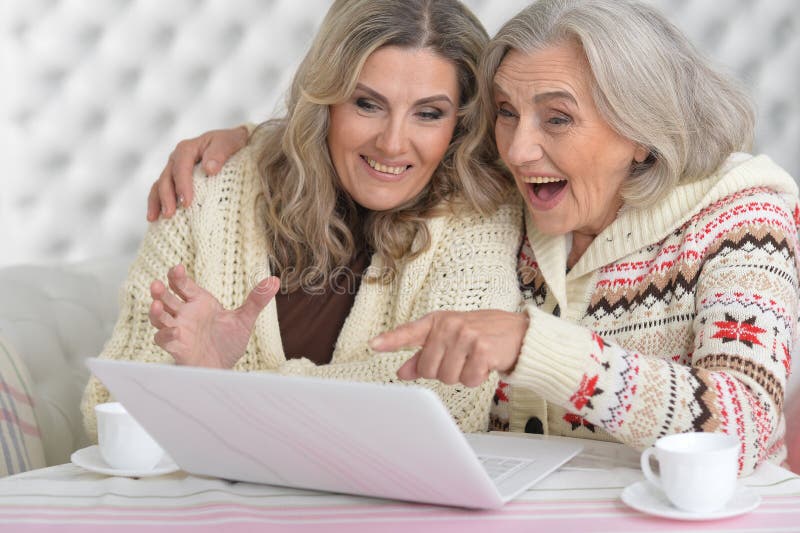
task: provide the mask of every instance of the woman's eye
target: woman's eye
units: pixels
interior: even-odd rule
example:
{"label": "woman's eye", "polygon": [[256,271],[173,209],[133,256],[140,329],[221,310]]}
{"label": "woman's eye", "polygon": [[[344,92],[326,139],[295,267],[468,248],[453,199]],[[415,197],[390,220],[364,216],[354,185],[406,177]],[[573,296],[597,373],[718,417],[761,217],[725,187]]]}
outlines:
{"label": "woman's eye", "polygon": [[514,112],[504,106],[498,106],[496,110],[496,113],[498,117],[507,118],[515,118],[516,116]]}
{"label": "woman's eye", "polygon": [[371,101],[365,98],[357,98],[356,101],[356,106],[362,110],[370,112],[374,111],[378,109],[377,105]]}
{"label": "woman's eye", "polygon": [[428,121],[438,120],[443,116],[443,112],[439,110],[435,109],[431,109],[429,110],[424,110],[419,112],[418,115],[421,119]]}
{"label": "woman's eye", "polygon": [[571,117],[562,113],[558,113],[550,117],[547,121],[548,124],[555,126],[563,126],[571,123]]}

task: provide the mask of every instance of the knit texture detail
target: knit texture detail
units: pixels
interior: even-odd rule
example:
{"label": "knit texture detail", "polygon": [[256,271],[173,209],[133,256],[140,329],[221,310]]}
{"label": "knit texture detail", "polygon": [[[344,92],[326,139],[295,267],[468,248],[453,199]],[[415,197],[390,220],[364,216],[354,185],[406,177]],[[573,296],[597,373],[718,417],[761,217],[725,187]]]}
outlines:
{"label": "knit texture detail", "polygon": [[[244,356],[234,366],[237,371],[270,371],[291,374],[385,383],[399,381],[395,371],[412,353],[377,354],[368,349],[367,340],[383,332],[436,310],[518,309],[521,299],[516,278],[516,254],[521,239],[522,209],[518,201],[511,201],[490,215],[467,212],[431,219],[428,224],[432,246],[414,259],[401,263],[396,280],[387,286],[363,281],[337,341],[331,363],[318,367],[306,359],[287,361],[283,351],[275,302],[271,302],[259,316]],[[194,177],[195,199],[190,207],[150,225],[120,293],[120,313],[115,328],[99,357],[108,359],[171,363],[174,359],[153,342],[155,330],[148,320],[151,281],[165,278],[168,269],[180,262],[186,266],[187,274],[214,295],[227,310],[239,307],[255,284],[271,274],[264,222],[265,204],[254,151],[250,146],[232,158],[216,177],[206,178],[197,167]],[[467,432],[487,430],[488,414],[497,379],[495,375],[480,387],[450,386],[422,379],[413,383],[433,389],[439,395],[461,429]],[[94,376],[85,390],[81,406],[88,435],[96,439],[95,405],[110,400],[110,394]],[[369,268],[380,268],[380,261],[374,257]]]}
{"label": "knit texture detail", "polygon": [[[530,224],[520,254],[520,278],[530,324],[516,368],[505,379],[508,401],[503,409],[495,408],[493,418],[507,416],[509,427],[518,427],[533,417],[546,421],[551,434],[619,441],[642,450],[664,435],[690,431],[720,431],[740,437],[739,469],[744,475],[765,459],[779,463],[785,459],[783,397],[798,332],[798,225],[800,217],[795,181],[764,156],[739,160],[719,174],[679,187],[665,202],[647,211],[621,213],[617,220],[597,237],[573,269],[566,273],[564,240],[541,235]],[[514,395],[519,388],[536,391],[547,404],[533,413],[517,407]]]}

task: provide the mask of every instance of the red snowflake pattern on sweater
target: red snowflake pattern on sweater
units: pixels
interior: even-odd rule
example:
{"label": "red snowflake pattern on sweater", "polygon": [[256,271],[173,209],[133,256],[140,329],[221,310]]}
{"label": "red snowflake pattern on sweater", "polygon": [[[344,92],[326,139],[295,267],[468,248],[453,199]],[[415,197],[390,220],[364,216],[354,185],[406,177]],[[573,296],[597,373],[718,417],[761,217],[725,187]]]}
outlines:
{"label": "red snowflake pattern on sweater", "polygon": [[595,425],[581,417],[582,416],[572,413],[567,413],[563,416],[563,420],[569,424],[570,424],[572,431],[574,431],[581,427],[585,427],[585,428],[593,433],[595,432]]}
{"label": "red snowflake pattern on sweater", "polygon": [[587,405],[590,409],[594,407],[591,402],[592,397],[602,393],[602,389],[596,387],[600,375],[595,375],[590,378],[584,373],[578,390],[570,397],[570,401],[578,410],[582,410]]}
{"label": "red snowflake pattern on sweater", "polygon": [[505,391],[509,384],[500,380],[497,386],[494,397],[494,403],[497,404],[501,402],[506,403],[510,400],[509,399]]}
{"label": "red snowflake pattern on sweater", "polygon": [[737,320],[729,314],[725,312],[725,321],[719,321],[714,323],[719,330],[711,337],[721,339],[723,343],[737,341],[751,348],[755,345],[764,346],[757,336],[767,331],[754,325],[757,317],[754,316],[742,321]]}

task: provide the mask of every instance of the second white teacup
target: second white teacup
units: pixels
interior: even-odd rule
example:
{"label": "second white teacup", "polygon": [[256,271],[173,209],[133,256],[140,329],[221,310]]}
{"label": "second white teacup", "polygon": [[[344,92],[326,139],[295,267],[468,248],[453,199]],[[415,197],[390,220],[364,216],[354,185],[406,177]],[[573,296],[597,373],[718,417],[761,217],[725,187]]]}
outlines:
{"label": "second white teacup", "polygon": [[[654,446],[644,451],[641,456],[641,467],[646,478],[661,489],[673,505],[682,510],[699,513],[720,510],[731,499],[737,486],[739,440],[734,436],[718,433],[705,433],[697,432],[670,435],[659,439]],[[655,456],[659,465],[660,474],[653,473],[650,463],[651,456]]]}
{"label": "second white teacup", "polygon": [[124,470],[143,471],[152,470],[161,460],[165,455],[164,451],[146,431],[127,411],[119,402],[109,402],[95,406],[98,432],[98,443],[101,455],[108,465],[115,469]]}

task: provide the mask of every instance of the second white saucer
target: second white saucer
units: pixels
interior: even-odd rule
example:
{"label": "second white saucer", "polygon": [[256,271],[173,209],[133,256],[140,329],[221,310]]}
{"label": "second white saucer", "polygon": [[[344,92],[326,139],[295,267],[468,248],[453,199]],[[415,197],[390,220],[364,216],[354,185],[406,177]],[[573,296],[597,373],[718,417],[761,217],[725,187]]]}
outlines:
{"label": "second white saucer", "polygon": [[132,477],[138,478],[159,476],[175,472],[181,469],[168,457],[163,458],[152,470],[122,470],[113,468],[107,464],[103,458],[97,445],[93,445],[74,452],[70,458],[72,463],[87,470],[97,473],[113,476]]}
{"label": "second white saucer", "polygon": [[723,508],[713,512],[703,513],[690,512],[679,509],[672,505],[663,492],[648,481],[640,481],[627,486],[621,494],[622,501],[629,506],[644,513],[656,516],[681,520],[710,520],[731,517],[746,513],[755,509],[761,502],[761,496],[752,489],[741,486],[736,489],[732,498]]}

